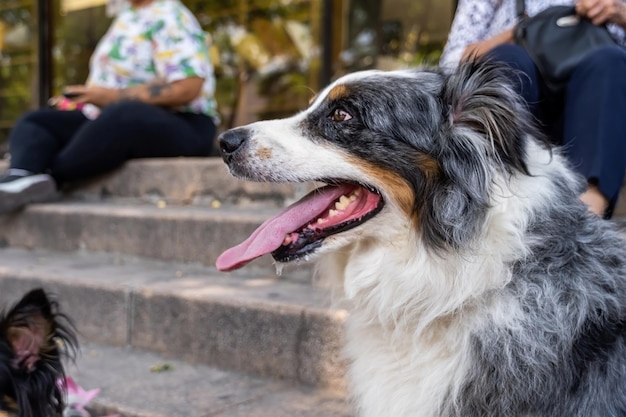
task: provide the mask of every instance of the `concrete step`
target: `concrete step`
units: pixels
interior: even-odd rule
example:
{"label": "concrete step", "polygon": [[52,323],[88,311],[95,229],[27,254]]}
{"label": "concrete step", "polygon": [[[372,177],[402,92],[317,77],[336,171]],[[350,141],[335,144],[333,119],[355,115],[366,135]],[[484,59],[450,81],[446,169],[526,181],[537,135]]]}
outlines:
{"label": "concrete step", "polygon": [[[84,250],[114,252],[155,259],[185,262],[198,262],[213,266],[218,255],[224,250],[242,241],[259,225],[270,216],[276,213],[279,209],[262,207],[252,208],[233,207],[207,208],[195,206],[167,206],[162,208],[149,204],[137,204],[123,205],[110,202],[92,202],[61,201],[47,204],[34,204],[19,212],[0,217],[0,246],[9,247],[38,248],[62,251]],[[254,264],[274,270],[272,257],[266,256],[257,260]],[[300,271],[303,279],[310,277],[310,265],[296,266],[292,270]]]}
{"label": "concrete step", "polygon": [[87,341],[120,347],[129,346],[192,362],[279,379],[286,379],[314,386],[341,389],[344,385],[345,364],[340,353],[345,309],[329,308],[329,298],[325,292],[309,284],[291,280],[287,274],[281,277],[256,271],[221,273],[201,265],[154,261],[104,253],[71,252],[64,253],[42,250],[26,250],[7,248],[0,250],[0,305],[7,305],[32,288],[41,286],[56,294],[62,307],[74,320],[83,338]]}
{"label": "concrete step", "polygon": [[113,172],[87,180],[75,182],[64,188],[65,197],[90,201],[105,199],[137,199],[144,202],[174,205],[198,205],[206,207],[218,207],[223,205],[249,207],[254,206],[283,207],[299,198],[311,189],[311,184],[282,184],[256,183],[240,180],[231,175],[221,158],[216,157],[196,158],[158,158],[130,160]]}
{"label": "concrete step", "polygon": [[[83,181],[78,181],[65,186],[65,197],[90,201],[104,199],[136,199],[150,203],[163,202],[173,205],[197,204],[205,206],[226,205],[240,205],[247,206],[260,201],[269,206],[281,207],[305,194],[312,186],[304,184],[278,184],[256,183],[239,180],[230,175],[226,166],[220,158],[215,157],[197,158],[182,157],[180,158],[161,158],[139,159],[127,161],[122,167],[110,173]],[[0,161],[0,173],[6,169],[7,163]]]}
{"label": "concrete step", "polygon": [[[61,251],[85,250],[111,252],[155,259],[182,262],[199,262],[212,267],[221,252],[247,238],[258,225],[277,212],[277,208],[236,208],[231,207],[207,208],[192,206],[167,206],[163,208],[148,204],[121,205],[109,202],[60,202],[32,205],[18,213],[0,216],[0,247],[40,248]],[[305,264],[288,265],[294,276],[306,280],[310,278],[312,266]],[[254,261],[251,265],[265,268],[269,271],[275,270],[271,256],[265,256]],[[622,223],[623,218],[619,216],[615,220]]]}
{"label": "concrete step", "polygon": [[[305,387],[285,382],[250,376],[201,365],[194,365],[135,349],[118,348],[86,343],[76,364],[68,367],[68,374],[84,389],[102,388],[99,394],[89,405],[90,411],[97,416],[117,413],[124,417],[348,417],[354,416],[343,394],[334,390]],[[167,371],[153,372],[165,364],[169,366]]]}

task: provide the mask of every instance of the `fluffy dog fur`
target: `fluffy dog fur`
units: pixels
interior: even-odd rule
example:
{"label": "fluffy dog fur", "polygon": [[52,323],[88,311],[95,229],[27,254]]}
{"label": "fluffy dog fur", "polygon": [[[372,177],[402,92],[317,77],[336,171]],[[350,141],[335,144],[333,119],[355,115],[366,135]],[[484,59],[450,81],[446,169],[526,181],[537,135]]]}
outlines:
{"label": "fluffy dog fur", "polygon": [[28,293],[10,309],[0,314],[0,416],[33,417],[61,417],[64,406],[64,388],[60,383],[64,377],[64,369],[61,359],[63,355],[73,356],[78,343],[73,328],[68,318],[59,312],[58,304],[41,289],[35,289]]}
{"label": "fluffy dog fur", "polygon": [[[626,350],[624,327],[626,316],[626,245],[612,224],[590,214],[578,198],[586,182],[572,172],[564,157],[541,140],[525,107],[510,85],[511,75],[493,64],[467,61],[453,74],[424,69],[389,72],[367,71],[344,76],[322,91],[305,111],[285,119],[259,122],[225,132],[220,138],[221,154],[234,175],[254,181],[291,182],[320,181],[332,185],[317,191],[262,226],[249,240],[221,255],[217,267],[228,271],[270,251],[279,263],[318,257],[320,278],[338,283],[353,306],[347,322],[347,352],[352,392],[360,417],[504,417],[595,417],[626,416]],[[323,210],[311,201],[328,198]],[[348,198],[331,205],[343,193]]]}

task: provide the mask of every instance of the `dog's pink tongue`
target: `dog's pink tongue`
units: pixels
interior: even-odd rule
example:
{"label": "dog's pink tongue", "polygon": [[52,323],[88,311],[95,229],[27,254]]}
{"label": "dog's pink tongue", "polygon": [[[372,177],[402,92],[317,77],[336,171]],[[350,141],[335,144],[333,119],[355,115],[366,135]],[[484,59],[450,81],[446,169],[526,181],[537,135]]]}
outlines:
{"label": "dog's pink tongue", "polygon": [[339,186],[327,186],[313,191],[300,200],[294,203],[277,215],[267,220],[258,228],[254,231],[248,239],[238,245],[227,250],[220,255],[216,262],[216,267],[222,271],[230,271],[241,267],[254,259],[278,249],[282,244],[287,234],[295,231],[315,219],[321,214],[336,200],[343,195],[350,192],[355,187],[347,184]]}

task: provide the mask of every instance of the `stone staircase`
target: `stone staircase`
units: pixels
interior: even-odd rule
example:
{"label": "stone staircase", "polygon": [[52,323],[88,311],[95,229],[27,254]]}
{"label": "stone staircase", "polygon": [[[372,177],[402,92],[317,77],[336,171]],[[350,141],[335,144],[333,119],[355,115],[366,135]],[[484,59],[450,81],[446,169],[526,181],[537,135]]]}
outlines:
{"label": "stone staircase", "polygon": [[339,356],[345,310],[330,308],[327,295],[311,283],[311,267],[304,265],[285,268],[279,277],[270,259],[259,259],[240,272],[220,273],[212,265],[223,250],[239,242],[271,214],[309,190],[307,186],[244,183],[230,176],[220,158],[174,158],[131,161],[115,173],[70,187],[58,202],[30,206],[23,211],[0,217],[0,305],[9,305],[30,288],[42,286],[56,295],[62,307],[75,321],[82,344],[81,354],[69,373],[84,389],[101,388],[101,393],[92,404],[93,414],[118,413],[125,417],[248,417],[256,416],[349,417],[352,413],[345,394],[345,364]]}
{"label": "stone staircase", "polygon": [[[343,322],[347,311],[329,306],[328,295],[311,283],[311,267],[304,265],[288,266],[278,276],[269,256],[255,261],[239,272],[220,273],[213,266],[217,256],[225,249],[241,241],[271,214],[310,190],[308,185],[249,184],[232,178],[219,158],[175,158],[131,161],[112,174],[71,186],[58,202],[30,206],[21,212],[0,217],[0,306],[13,302],[31,287],[42,286],[56,295],[63,309],[75,320],[82,344],[81,354],[68,373],[85,389],[103,389],[92,405],[94,415],[118,413],[123,417],[348,417],[355,415],[345,395],[345,364],[340,355]],[[619,222],[626,218],[626,201],[621,202],[616,214]]]}

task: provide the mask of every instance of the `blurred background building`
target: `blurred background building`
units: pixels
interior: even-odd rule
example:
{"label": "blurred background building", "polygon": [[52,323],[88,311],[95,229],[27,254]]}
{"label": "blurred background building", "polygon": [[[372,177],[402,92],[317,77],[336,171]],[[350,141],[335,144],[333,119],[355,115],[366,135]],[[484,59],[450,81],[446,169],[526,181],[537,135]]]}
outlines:
{"label": "blurred background building", "polygon": [[[340,75],[356,70],[372,68],[389,69],[435,63],[438,59],[452,19],[456,0],[182,0],[195,14],[212,39],[212,55],[216,69],[218,90],[217,97],[223,122],[221,129],[264,118],[284,116],[303,108],[318,89]],[[7,134],[16,120],[24,111],[44,105],[49,97],[60,92],[64,85],[84,83],[88,69],[88,60],[97,42],[109,26],[116,4],[124,0],[0,0],[0,157],[5,151]]]}

